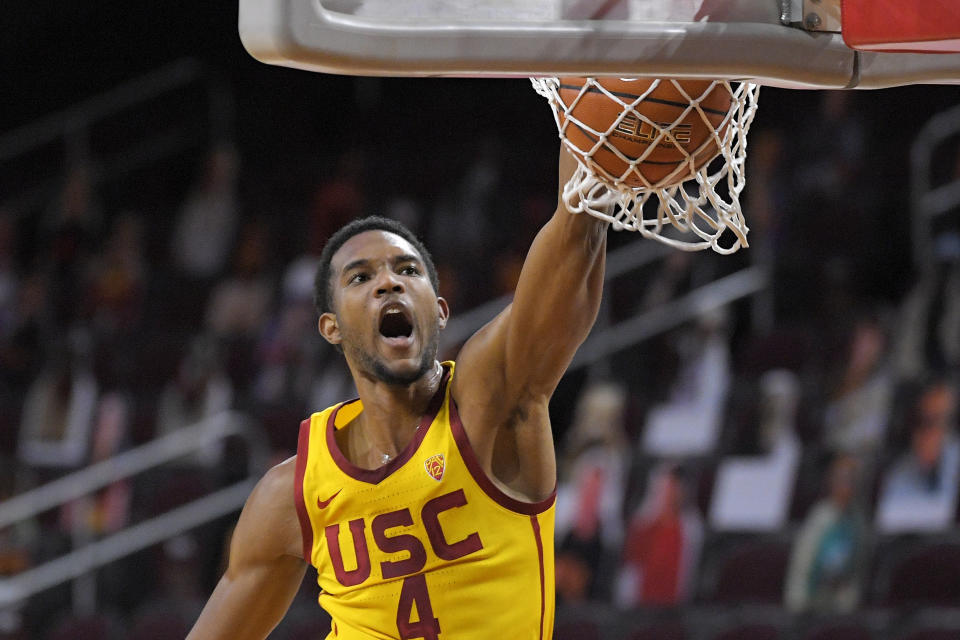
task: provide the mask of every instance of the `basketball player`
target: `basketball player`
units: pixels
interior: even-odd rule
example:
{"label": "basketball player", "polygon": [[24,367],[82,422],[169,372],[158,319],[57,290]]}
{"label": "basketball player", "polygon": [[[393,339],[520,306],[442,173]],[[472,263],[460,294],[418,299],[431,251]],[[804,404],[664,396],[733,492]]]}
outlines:
{"label": "basketball player", "polygon": [[[297,455],[268,471],[249,497],[233,534],[228,567],[188,638],[192,639],[264,639],[281,619],[303,580],[307,562],[317,567],[321,605],[333,616],[329,639],[550,639],[554,616],[553,550],[556,465],[548,411],[548,400],[595,320],[602,293],[607,224],[592,217],[570,214],[563,203],[537,235],[525,261],[512,304],[464,343],[456,362],[437,363],[438,337],[448,318],[448,303],[438,296],[435,270],[428,253],[411,233],[395,222],[374,218],[352,222],[330,239],[321,259],[316,288],[320,335],[342,350],[360,397],[315,414],[301,425]],[[577,166],[573,157],[561,150],[559,174],[561,188]]]}

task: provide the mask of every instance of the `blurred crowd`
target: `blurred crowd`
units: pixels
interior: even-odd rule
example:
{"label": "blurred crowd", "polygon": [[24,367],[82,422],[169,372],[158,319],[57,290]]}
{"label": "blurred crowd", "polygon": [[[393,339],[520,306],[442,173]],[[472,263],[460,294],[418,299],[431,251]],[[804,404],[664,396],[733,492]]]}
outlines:
{"label": "blurred crowd", "polygon": [[[824,92],[803,124],[786,129],[758,123],[751,137],[745,210],[752,247],[732,258],[679,253],[608,284],[610,320],[640,314],[750,263],[770,269],[771,286],[753,297],[713,311],[566,377],[552,407],[560,465],[557,512],[558,639],[618,637],[605,620],[582,615],[584,608],[649,614],[667,638],[692,637],[696,624],[659,613],[762,604],[782,615],[770,627],[801,618],[956,607],[960,600],[958,381],[960,352],[960,211],[947,216],[930,230],[935,253],[918,265],[887,235],[907,206],[878,190],[868,126],[846,92]],[[0,499],[5,499],[229,409],[249,415],[262,431],[275,462],[294,453],[299,420],[355,393],[341,357],[316,335],[312,277],[325,239],[347,220],[372,212],[397,218],[419,232],[435,256],[443,294],[457,313],[513,291],[527,245],[554,208],[554,187],[518,186],[515,170],[528,150],[514,148],[494,131],[461,159],[457,177],[429,200],[382,186],[364,145],[338,150],[298,192],[306,195],[281,217],[244,198],[244,150],[229,140],[215,140],[195,162],[189,187],[159,210],[104,203],[88,158],[75,158],[41,211],[0,210]],[[0,612],[0,638],[182,638],[221,573],[234,514],[98,570],[92,610],[73,615],[77,584],[50,589],[13,611]],[[11,576],[253,473],[248,451],[227,441],[0,531],[0,575]],[[315,585],[310,577],[277,638],[323,637]],[[735,628],[729,638],[773,637]],[[960,180],[957,158],[943,181]],[[617,233],[614,248],[634,239]]]}

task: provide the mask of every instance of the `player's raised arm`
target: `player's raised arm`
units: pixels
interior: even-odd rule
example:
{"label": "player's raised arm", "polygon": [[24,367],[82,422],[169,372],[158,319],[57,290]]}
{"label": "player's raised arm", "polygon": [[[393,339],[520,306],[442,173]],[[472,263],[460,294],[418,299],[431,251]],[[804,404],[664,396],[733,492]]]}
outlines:
{"label": "player's raised arm", "polygon": [[[577,349],[588,335],[597,315],[601,298],[608,224],[586,214],[571,214],[564,205],[562,197],[558,197],[558,209],[536,236],[525,260],[511,307],[505,311],[503,333],[504,381],[505,391],[549,397],[569,365]],[[561,146],[559,162],[559,193],[578,165],[572,156]]]}
{"label": "player's raised arm", "polygon": [[[598,312],[603,284],[607,223],[587,215],[570,213],[560,198],[556,212],[538,233],[526,257],[512,304],[467,343],[458,359],[465,376],[502,374],[502,380],[492,380],[504,400],[517,395],[533,395],[549,397],[567,368],[576,350],[589,333]],[[576,160],[561,147],[559,163],[559,190],[576,169]]]}
{"label": "player's raised arm", "polygon": [[293,480],[295,457],[270,470],[258,484],[246,502],[231,540],[228,569],[218,583],[187,640],[263,640],[278,623],[287,610],[303,579],[306,565],[301,556],[301,535],[294,503]]}
{"label": "player's raised arm", "polygon": [[[501,483],[523,497],[536,500],[552,490],[555,479],[555,464],[549,424],[546,414],[549,398],[596,319],[601,297],[608,224],[586,214],[570,214],[561,198],[555,213],[538,233],[526,257],[512,304],[466,343],[459,356],[452,391],[465,426],[481,461]],[[567,151],[561,148],[559,166],[560,191],[577,167],[576,162]]]}

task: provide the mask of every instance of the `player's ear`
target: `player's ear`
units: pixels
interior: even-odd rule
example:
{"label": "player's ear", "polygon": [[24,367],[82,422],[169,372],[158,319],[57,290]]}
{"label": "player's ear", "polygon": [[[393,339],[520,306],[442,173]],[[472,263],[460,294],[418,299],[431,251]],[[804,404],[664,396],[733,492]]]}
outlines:
{"label": "player's ear", "polygon": [[442,297],[438,297],[437,299],[439,319],[439,326],[441,330],[445,328],[449,315],[449,306],[446,300]]}
{"label": "player's ear", "polygon": [[328,343],[336,345],[341,343],[342,339],[337,318],[335,314],[331,312],[326,312],[320,315],[318,322],[318,326],[319,332]]}

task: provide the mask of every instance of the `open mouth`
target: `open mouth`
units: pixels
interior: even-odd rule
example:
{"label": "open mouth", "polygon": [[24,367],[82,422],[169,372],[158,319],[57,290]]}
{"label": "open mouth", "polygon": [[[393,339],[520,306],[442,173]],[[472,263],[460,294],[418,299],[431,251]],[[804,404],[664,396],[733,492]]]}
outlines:
{"label": "open mouth", "polygon": [[381,317],[379,330],[382,336],[389,338],[406,338],[412,336],[413,326],[404,309],[397,307],[387,309]]}

